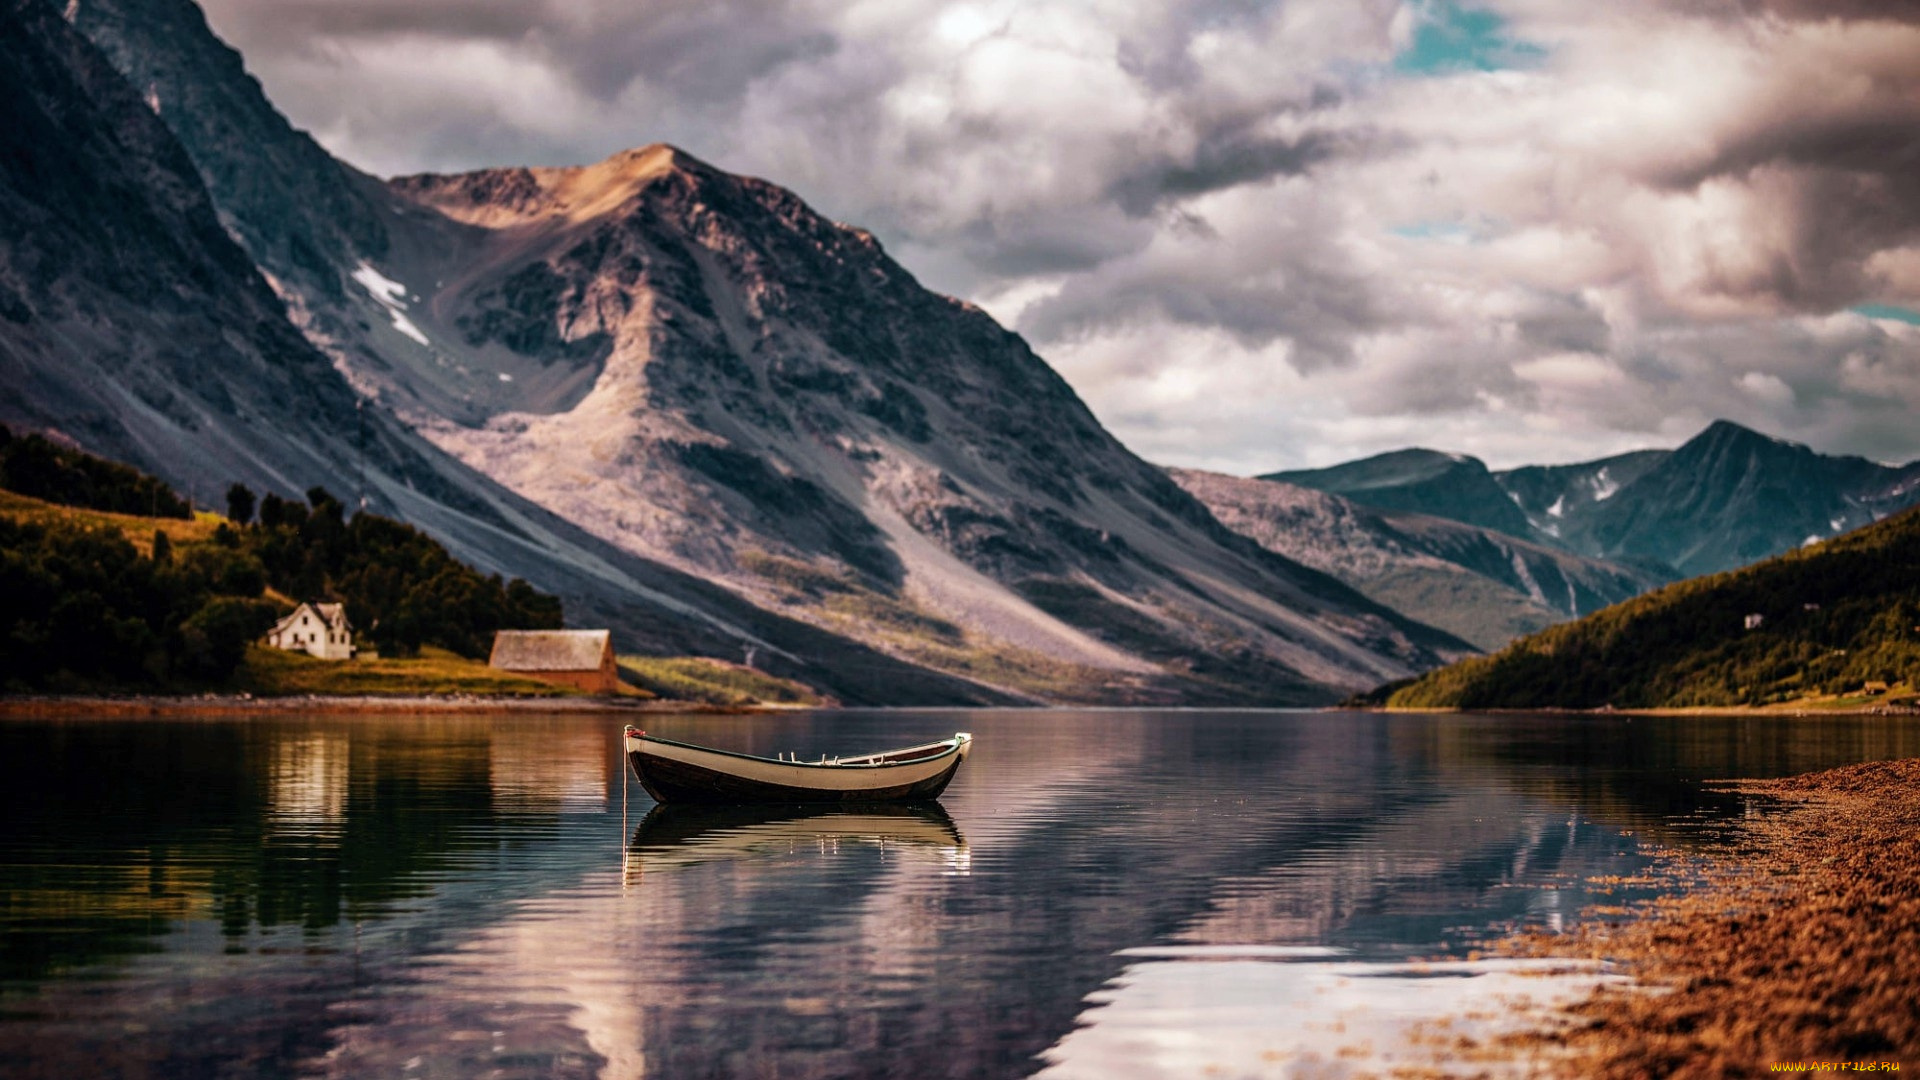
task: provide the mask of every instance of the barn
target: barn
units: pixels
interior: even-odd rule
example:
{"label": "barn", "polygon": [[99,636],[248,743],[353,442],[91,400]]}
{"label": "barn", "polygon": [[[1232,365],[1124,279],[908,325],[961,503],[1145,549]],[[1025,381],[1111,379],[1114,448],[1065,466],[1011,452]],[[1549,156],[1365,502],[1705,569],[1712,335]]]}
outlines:
{"label": "barn", "polygon": [[621,685],[608,630],[581,630],[499,631],[496,635],[489,663],[491,667],[520,675],[564,684],[589,693],[615,693]]}

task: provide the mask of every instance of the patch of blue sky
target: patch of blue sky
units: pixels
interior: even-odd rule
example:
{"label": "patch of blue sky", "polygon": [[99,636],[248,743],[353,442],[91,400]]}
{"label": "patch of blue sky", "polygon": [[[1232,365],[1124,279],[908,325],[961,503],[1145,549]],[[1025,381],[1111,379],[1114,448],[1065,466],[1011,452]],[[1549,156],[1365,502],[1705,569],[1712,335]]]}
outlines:
{"label": "patch of blue sky", "polygon": [[1392,60],[1395,73],[1415,77],[1451,75],[1466,72],[1487,72],[1532,67],[1548,55],[1543,47],[1511,36],[1506,19],[1496,12],[1483,8],[1465,6],[1452,0],[1424,0],[1418,4],[1417,22],[1410,44]]}
{"label": "patch of blue sky", "polygon": [[1920,312],[1898,306],[1882,304],[1857,305],[1849,310],[1872,319],[1896,321],[1913,325],[1920,325]]}
{"label": "patch of blue sky", "polygon": [[1462,222],[1437,220],[1420,222],[1394,227],[1389,230],[1391,234],[1402,238],[1457,243],[1471,243],[1477,234]]}

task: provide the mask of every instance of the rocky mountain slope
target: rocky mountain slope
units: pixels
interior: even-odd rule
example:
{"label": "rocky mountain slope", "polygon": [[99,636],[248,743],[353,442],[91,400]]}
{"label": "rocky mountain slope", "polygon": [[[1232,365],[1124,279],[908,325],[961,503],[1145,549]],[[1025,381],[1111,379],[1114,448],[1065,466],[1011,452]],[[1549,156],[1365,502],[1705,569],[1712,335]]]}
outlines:
{"label": "rocky mountain slope", "polygon": [[1168,473],[1228,526],[1276,552],[1326,572],[1385,605],[1453,633],[1484,650],[1496,650],[1518,636],[1595,611],[1666,582],[1650,571],[1587,559],[1492,530],[1422,514],[1376,510],[1341,497],[1278,481],[1240,478],[1192,470],[1172,469]]}
{"label": "rocky mountain slope", "polygon": [[1525,514],[1533,530],[1555,540],[1568,532],[1569,521],[1584,521],[1598,514],[1597,505],[1612,499],[1620,490],[1671,456],[1671,450],[1643,450],[1582,463],[1552,466],[1525,466],[1493,474],[1499,486]]}
{"label": "rocky mountain slope", "polygon": [[1803,445],[1769,437],[1723,420],[1715,423],[1620,489],[1612,498],[1566,515],[1563,538],[1570,546],[1604,558],[1656,558],[1689,576],[1731,569],[1866,525],[1892,510],[1920,501],[1920,462],[1898,469],[1858,457],[1822,455]]}
{"label": "rocky mountain slope", "polygon": [[1574,465],[1526,467],[1491,473],[1476,459],[1425,450],[1402,451],[1323,469],[1266,476],[1337,494],[1380,509],[1411,510],[1494,529],[1596,559],[1612,561],[1670,578],[1730,569],[1853,529],[1920,501],[1920,462],[1892,467],[1857,457],[1828,455],[1721,420],[1675,450],[1646,450]]}
{"label": "rocky mountain slope", "polygon": [[[723,173],[668,147],[645,147],[581,169],[505,169],[374,185],[286,126],[185,0],[79,0],[73,15],[179,135],[223,220],[379,429],[422,449],[426,472],[451,488],[439,505],[399,514],[441,535],[464,559],[507,569],[566,597],[573,613],[599,586],[550,578],[584,560],[673,580],[682,617],[721,623],[727,654],[752,637],[741,625],[811,626],[819,638],[810,652],[789,641],[788,657],[818,669],[935,669],[959,678],[925,685],[1060,700],[1308,702],[1420,669],[1466,646],[1223,528],[1195,499],[1116,443],[1026,344],[971,306],[926,292],[864,232],[825,220],[776,185]],[[570,552],[542,571],[516,537],[455,529],[458,500],[536,520]],[[131,457],[178,480],[182,463]],[[617,591],[589,610],[620,612]]]}
{"label": "rocky mountain slope", "polygon": [[[726,174],[669,147],[649,147],[588,167],[403,178],[394,187],[470,231],[412,233],[398,243],[383,272],[438,284],[407,315],[432,346],[400,351],[421,361],[389,384],[430,439],[520,493],[631,549],[722,580],[758,600],[933,664],[973,671],[987,661],[1028,685],[1104,683],[1151,690],[1171,672],[1183,695],[1232,700],[1242,681],[1280,687],[1289,669],[1326,684],[1379,662],[1415,662],[1425,639],[1351,593],[1222,529],[1199,504],[1112,439],[1054,371],[978,309],[925,291],[865,233],[824,220],[778,186]],[[434,378],[445,367],[428,353],[474,373],[467,384]]]}

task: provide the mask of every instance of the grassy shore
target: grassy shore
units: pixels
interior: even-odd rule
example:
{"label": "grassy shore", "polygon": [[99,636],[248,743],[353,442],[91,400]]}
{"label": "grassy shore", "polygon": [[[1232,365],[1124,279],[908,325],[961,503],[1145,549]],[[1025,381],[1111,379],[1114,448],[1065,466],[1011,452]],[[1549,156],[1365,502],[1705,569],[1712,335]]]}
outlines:
{"label": "grassy shore", "polygon": [[1527,954],[1610,961],[1636,980],[1631,989],[1604,989],[1567,1011],[1564,1028],[1513,1040],[1508,1050],[1559,1075],[1585,1078],[1748,1077],[1779,1072],[1776,1066],[1828,1063],[1827,1072],[1920,1070],[1920,809],[1920,759],[1866,764],[1781,780],[1740,784],[1739,789],[1772,806],[1736,824],[1731,853],[1701,862],[1675,855],[1675,872],[1704,883],[1636,910],[1623,920],[1590,923],[1568,936],[1525,936],[1513,948]]}
{"label": "grassy shore", "polygon": [[265,712],[392,713],[508,711],[741,713],[830,704],[803,686],[726,663],[698,658],[620,658],[623,671],[631,678],[644,670],[657,685],[623,687],[613,695],[589,695],[568,687],[506,673],[439,648],[425,647],[417,658],[322,661],[305,654],[252,646],[231,684],[204,693],[48,694],[0,697],[0,716],[61,717],[121,717],[223,712]]}
{"label": "grassy shore", "polygon": [[1920,689],[1907,683],[1898,683],[1885,692],[1810,696],[1760,705],[1709,705],[1697,706],[1576,709],[1548,707],[1530,708],[1474,708],[1387,706],[1369,695],[1360,695],[1341,703],[1337,708],[1396,713],[1441,713],[1462,712],[1500,714],[1555,714],[1607,716],[1797,716],[1902,715],[1920,714]]}
{"label": "grassy shore", "polygon": [[804,684],[779,678],[742,665],[705,657],[649,657],[621,654],[617,660],[625,678],[653,696],[720,706],[817,706],[829,703]]}
{"label": "grassy shore", "polygon": [[[465,696],[553,698],[579,695],[570,688],[504,672],[445,650],[428,646],[417,657],[401,659],[358,659],[351,661],[325,661],[303,653],[257,646],[251,646],[233,681],[233,690],[258,696],[318,695],[333,696],[403,695],[426,696]],[[634,696],[652,696],[635,690]]]}

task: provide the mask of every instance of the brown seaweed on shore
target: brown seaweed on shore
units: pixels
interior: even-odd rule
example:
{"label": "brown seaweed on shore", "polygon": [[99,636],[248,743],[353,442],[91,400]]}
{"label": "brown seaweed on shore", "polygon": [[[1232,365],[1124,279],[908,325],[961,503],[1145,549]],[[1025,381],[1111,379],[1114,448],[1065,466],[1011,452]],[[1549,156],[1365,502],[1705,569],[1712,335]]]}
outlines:
{"label": "brown seaweed on shore", "polygon": [[1745,1077],[1769,1073],[1776,1064],[1824,1062],[1920,1068],[1920,759],[1856,765],[1782,780],[1741,783],[1738,790],[1770,805],[1735,825],[1735,852],[1685,869],[1704,877],[1701,887],[1646,905],[1626,921],[1596,922],[1563,937],[1529,936],[1514,942],[1516,952],[1610,960],[1637,981],[1629,988],[1604,988],[1567,1011],[1559,1028],[1507,1040],[1507,1049],[1561,1075],[1598,1078]]}

